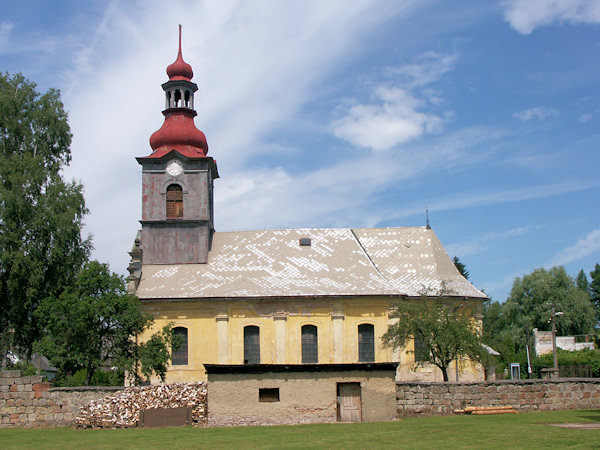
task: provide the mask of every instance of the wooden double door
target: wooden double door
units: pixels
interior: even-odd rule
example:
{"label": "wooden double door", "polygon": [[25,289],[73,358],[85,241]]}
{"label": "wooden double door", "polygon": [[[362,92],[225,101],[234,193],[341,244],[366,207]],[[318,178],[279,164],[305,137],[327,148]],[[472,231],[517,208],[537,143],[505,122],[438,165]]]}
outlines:
{"label": "wooden double door", "polygon": [[337,398],[338,420],[344,422],[358,422],[362,421],[361,400],[361,388],[360,383],[337,383]]}

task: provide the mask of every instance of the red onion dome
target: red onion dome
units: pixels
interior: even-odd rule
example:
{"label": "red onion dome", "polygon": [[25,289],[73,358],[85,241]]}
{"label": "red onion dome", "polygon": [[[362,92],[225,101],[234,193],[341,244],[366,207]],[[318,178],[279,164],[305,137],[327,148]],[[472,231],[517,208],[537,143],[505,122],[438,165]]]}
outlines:
{"label": "red onion dome", "polygon": [[182,59],[181,49],[175,62],[168,66],[166,71],[168,76],[171,81],[176,80],[184,80],[191,81],[193,75],[193,71],[191,66]]}
{"label": "red onion dome", "polygon": [[150,145],[155,152],[162,147],[168,147],[168,150],[174,149],[186,153],[197,153],[197,156],[206,156],[208,149],[207,141],[204,133],[196,128],[193,117],[196,114],[192,111],[179,110],[172,113],[168,113],[161,128],[152,134],[150,138]]}

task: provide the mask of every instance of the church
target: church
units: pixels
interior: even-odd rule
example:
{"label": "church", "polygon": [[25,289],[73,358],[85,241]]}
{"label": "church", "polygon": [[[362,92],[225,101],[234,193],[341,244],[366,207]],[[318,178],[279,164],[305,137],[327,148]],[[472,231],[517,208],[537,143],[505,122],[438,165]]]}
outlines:
{"label": "church", "polygon": [[[139,298],[144,312],[152,314],[155,320],[151,334],[170,322],[184,343],[174,354],[167,375],[167,382],[211,381],[211,376],[276,373],[285,378],[301,373],[314,380],[327,373],[346,379],[361,373],[366,383],[380,371],[389,372],[392,380],[442,381],[441,373],[437,367],[416,365],[419,356],[412,343],[399,352],[381,346],[381,337],[391,323],[390,310],[396,302],[419,297],[424,290],[435,292],[446,286],[456,302],[480,324],[485,295],[468,282],[457,270],[432,229],[428,227],[370,228],[318,228],[215,232],[213,184],[219,177],[216,161],[209,155],[206,137],[195,125],[194,95],[198,88],[193,81],[193,68],[182,58],[180,30],[178,56],[167,68],[168,81],[161,85],[165,93],[164,124],[150,138],[151,154],[136,158],[142,169],[142,209],[141,226],[130,254],[128,289]],[[450,371],[450,381],[483,380],[483,368],[468,361],[459,361]],[[267,402],[279,397],[279,389],[265,387],[261,392]]]}

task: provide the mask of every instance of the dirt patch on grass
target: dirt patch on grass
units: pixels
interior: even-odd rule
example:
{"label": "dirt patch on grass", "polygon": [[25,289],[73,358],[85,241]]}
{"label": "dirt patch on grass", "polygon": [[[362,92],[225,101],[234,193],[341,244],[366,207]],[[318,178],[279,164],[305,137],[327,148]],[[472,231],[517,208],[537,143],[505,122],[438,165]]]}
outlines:
{"label": "dirt patch on grass", "polygon": [[575,423],[561,423],[550,424],[548,425],[558,427],[565,428],[589,429],[600,429],[600,422],[577,422]]}

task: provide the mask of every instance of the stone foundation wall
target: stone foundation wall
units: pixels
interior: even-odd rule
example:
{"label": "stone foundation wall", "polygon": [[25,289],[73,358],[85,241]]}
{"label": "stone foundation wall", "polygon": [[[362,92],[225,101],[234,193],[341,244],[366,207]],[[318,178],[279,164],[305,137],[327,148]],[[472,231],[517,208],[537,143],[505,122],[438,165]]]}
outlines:
{"label": "stone foundation wall", "polygon": [[49,383],[42,382],[42,376],[21,376],[20,371],[0,371],[0,427],[72,425],[75,421],[80,407],[87,405],[92,400],[98,399],[124,389],[120,387],[87,387],[65,388],[51,388]]}
{"label": "stone foundation wall", "polygon": [[524,411],[574,409],[591,409],[600,407],[600,378],[572,378],[555,380],[511,380],[464,383],[434,383],[396,382],[397,416],[399,417],[423,414],[434,415],[446,415],[470,406],[474,407],[497,406],[513,406],[515,410]]}

